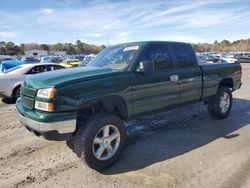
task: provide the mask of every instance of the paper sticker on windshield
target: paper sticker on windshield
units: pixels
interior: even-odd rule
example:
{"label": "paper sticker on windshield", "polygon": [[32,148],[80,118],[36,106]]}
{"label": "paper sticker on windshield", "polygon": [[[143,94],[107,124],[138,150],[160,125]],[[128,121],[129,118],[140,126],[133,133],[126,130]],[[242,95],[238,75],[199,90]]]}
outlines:
{"label": "paper sticker on windshield", "polygon": [[124,48],[123,52],[124,51],[129,51],[134,50],[138,50],[139,46],[131,46]]}

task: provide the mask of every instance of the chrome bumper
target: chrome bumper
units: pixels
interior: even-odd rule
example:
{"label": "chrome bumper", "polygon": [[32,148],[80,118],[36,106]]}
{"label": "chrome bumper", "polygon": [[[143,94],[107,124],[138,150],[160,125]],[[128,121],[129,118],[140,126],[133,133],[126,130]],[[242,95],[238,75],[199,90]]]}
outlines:
{"label": "chrome bumper", "polygon": [[51,122],[47,123],[43,122],[39,122],[26,117],[19,113],[18,114],[19,120],[23,125],[28,127],[31,129],[41,133],[53,131],[56,131],[61,134],[72,133],[75,131],[76,125],[76,119],[72,120],[61,121],[55,122]]}

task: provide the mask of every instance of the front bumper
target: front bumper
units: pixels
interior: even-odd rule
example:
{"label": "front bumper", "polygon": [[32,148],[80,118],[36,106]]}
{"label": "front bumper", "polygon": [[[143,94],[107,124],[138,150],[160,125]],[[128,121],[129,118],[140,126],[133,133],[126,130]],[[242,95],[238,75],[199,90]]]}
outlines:
{"label": "front bumper", "polygon": [[76,124],[76,120],[69,120],[56,122],[52,122],[48,123],[40,122],[30,119],[26,117],[20,113],[18,113],[19,121],[24,125],[36,131],[41,132],[57,131],[59,134],[72,133],[75,131]]}
{"label": "front bumper", "polygon": [[[44,116],[46,115],[40,115],[42,114],[37,115],[36,118],[43,117],[43,119],[41,119],[41,121],[34,119],[36,117],[31,118],[27,113],[21,104],[20,98],[16,104],[16,105],[18,112],[18,117],[21,124],[25,126],[28,130],[33,132],[34,134],[38,136],[42,136],[46,139],[51,140],[65,140],[75,131],[76,127],[76,118],[70,119],[61,120],[48,122],[44,122]],[[61,113],[62,117],[65,117],[65,113]],[[57,119],[59,114],[58,115],[57,113]]]}

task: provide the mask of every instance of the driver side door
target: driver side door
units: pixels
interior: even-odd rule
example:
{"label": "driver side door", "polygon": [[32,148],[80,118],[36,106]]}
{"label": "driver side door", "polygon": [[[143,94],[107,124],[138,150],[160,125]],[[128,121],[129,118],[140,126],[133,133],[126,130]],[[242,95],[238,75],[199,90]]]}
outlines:
{"label": "driver side door", "polygon": [[145,47],[144,53],[139,58],[139,62],[144,61],[152,61],[154,65],[154,69],[152,72],[143,74],[137,73],[132,81],[132,88],[133,110],[133,115],[148,113],[146,112],[158,111],[163,110],[172,106],[178,104],[179,96],[179,86],[178,82],[175,78],[176,74],[176,70],[174,68],[168,45],[163,43],[158,43],[160,44],[156,44],[150,45]]}

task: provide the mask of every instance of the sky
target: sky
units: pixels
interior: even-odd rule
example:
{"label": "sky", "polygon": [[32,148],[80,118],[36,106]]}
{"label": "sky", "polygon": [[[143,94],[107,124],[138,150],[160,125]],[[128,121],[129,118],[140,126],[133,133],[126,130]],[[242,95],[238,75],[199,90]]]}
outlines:
{"label": "sky", "polygon": [[77,0],[0,0],[0,41],[12,41],[18,44],[23,43],[45,43],[50,44],[59,43],[73,43],[77,40],[87,43],[100,45],[113,44],[136,41],[156,40],[169,41],[179,41],[195,43],[204,42],[212,43],[216,40],[220,41],[226,39],[231,41],[250,38],[250,0],[160,0],[128,0],[124,1],[114,0],[95,0],[91,1]]}

